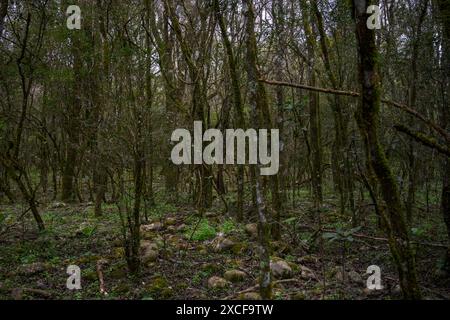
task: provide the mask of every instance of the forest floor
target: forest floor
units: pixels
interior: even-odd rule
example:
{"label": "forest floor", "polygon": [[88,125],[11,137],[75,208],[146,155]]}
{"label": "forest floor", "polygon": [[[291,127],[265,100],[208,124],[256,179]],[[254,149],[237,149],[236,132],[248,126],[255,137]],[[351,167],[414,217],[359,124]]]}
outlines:
{"label": "forest floor", "polygon": [[[142,246],[143,261],[140,275],[134,278],[128,275],[121,238],[119,215],[114,205],[104,205],[104,216],[95,218],[93,203],[69,204],[54,202],[40,208],[47,227],[45,232],[37,233],[33,222],[29,217],[13,224],[24,208],[18,206],[0,205],[0,299],[257,299],[258,267],[259,263],[254,220],[239,224],[230,217],[211,208],[200,222],[196,211],[191,207],[166,205],[161,204],[150,210],[148,219],[142,227]],[[322,234],[314,231],[317,225],[309,209],[299,209],[286,212],[283,218],[282,240],[272,242],[272,260],[277,266],[274,293],[274,299],[401,299],[398,279],[387,244],[372,218],[375,214],[361,211],[360,215],[365,218],[360,229],[347,232],[346,241],[332,233]],[[416,245],[418,271],[424,299],[450,299],[450,281],[438,271],[444,251],[440,246]],[[413,241],[425,243],[445,243],[443,224],[436,208],[431,214],[417,215]],[[323,227],[330,230],[351,230],[349,216],[341,217],[331,199],[326,201],[322,213]],[[366,289],[367,269],[371,264],[381,267],[382,290],[370,290]],[[68,265],[78,265],[81,270],[81,290],[69,290],[65,287],[68,276],[66,272]],[[106,294],[100,292],[99,274],[103,277]],[[311,204],[299,202],[295,207],[308,208]],[[234,282],[223,281],[224,277]]]}

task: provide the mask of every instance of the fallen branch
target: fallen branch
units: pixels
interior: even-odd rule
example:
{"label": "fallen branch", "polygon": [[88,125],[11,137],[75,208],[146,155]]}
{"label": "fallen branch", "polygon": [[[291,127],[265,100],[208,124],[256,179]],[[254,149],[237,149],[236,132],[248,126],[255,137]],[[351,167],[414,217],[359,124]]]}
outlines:
{"label": "fallen branch", "polygon": [[41,296],[46,298],[50,298],[52,297],[52,293],[51,292],[39,289],[27,288],[22,288],[23,292],[27,292]]}
{"label": "fallen branch", "polygon": [[419,132],[414,132],[406,127],[402,125],[396,125],[395,124],[394,129],[405,134],[422,144],[433,149],[435,149],[439,152],[449,157],[450,157],[450,151],[449,149],[445,147],[440,145],[433,139],[424,135],[423,133]]}
{"label": "fallen branch", "polygon": [[[367,239],[378,241],[388,242],[388,238],[379,237],[375,237],[362,234],[354,233],[353,232],[352,237],[358,238]],[[447,249],[448,247],[447,245],[439,243],[433,243],[425,242],[411,241],[411,245],[412,244],[427,246],[434,247],[443,248]],[[336,230],[323,228],[317,229],[313,227],[306,225],[299,225],[298,228],[302,228],[308,230],[318,232],[323,232],[336,233]]]}
{"label": "fallen branch", "polygon": [[2,230],[0,230],[0,237],[7,233],[8,231],[19,224],[19,220],[21,220],[25,215],[26,214],[31,210],[31,207],[27,207],[29,208],[23,212],[17,219],[17,222],[13,223],[12,224],[7,226]]}
{"label": "fallen branch", "polygon": [[[231,295],[224,298],[223,300],[228,300],[232,298],[241,294],[242,294],[254,291],[259,289],[259,284],[256,285],[241,291],[239,291]],[[271,284],[274,286],[278,284],[288,283],[295,282],[301,282],[297,279],[284,279],[282,280],[275,281]]]}
{"label": "fallen branch", "polygon": [[14,300],[23,300],[23,294],[26,293],[30,293],[32,294],[41,296],[41,297],[49,299],[52,298],[52,293],[44,290],[39,289],[27,288],[15,288],[11,290],[11,294]]}
{"label": "fallen branch", "polygon": [[429,288],[421,286],[422,290],[425,290],[443,299],[448,300],[450,299],[450,296],[444,294],[436,290]]}
{"label": "fallen branch", "polygon": [[329,94],[334,94],[338,95],[355,97],[359,97],[361,95],[357,92],[340,90],[325,88],[314,87],[310,86],[301,84],[288,83],[290,82],[275,81],[263,79],[259,79],[259,81],[270,85],[281,86],[296,88],[311,91]]}
{"label": "fallen branch", "polygon": [[[259,79],[259,81],[270,85],[281,86],[296,88],[311,91],[323,93],[354,97],[360,97],[360,93],[358,92],[338,90],[326,88],[322,88],[305,85],[279,81],[275,81],[263,79]],[[395,107],[402,110],[419,119],[428,125],[445,138],[446,142],[450,144],[450,134],[444,129],[438,125],[431,121],[427,119],[421,114],[407,106],[396,102],[385,99],[381,99],[382,103]]]}
{"label": "fallen branch", "polygon": [[103,265],[107,263],[107,261],[103,259],[101,259],[97,261],[96,268],[99,281],[100,293],[105,294],[103,295],[108,295],[107,291],[106,291],[104,282],[103,273],[102,271]]}

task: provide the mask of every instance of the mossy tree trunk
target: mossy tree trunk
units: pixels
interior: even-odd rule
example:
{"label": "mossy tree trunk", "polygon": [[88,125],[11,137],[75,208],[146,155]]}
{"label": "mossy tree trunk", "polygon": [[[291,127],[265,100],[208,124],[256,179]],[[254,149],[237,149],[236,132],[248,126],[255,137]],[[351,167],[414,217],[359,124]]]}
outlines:
{"label": "mossy tree trunk", "polygon": [[378,66],[378,52],[375,42],[375,31],[367,28],[366,23],[370,15],[366,13],[367,7],[373,4],[377,4],[376,1],[352,0],[352,14],[356,22],[356,35],[358,44],[359,62],[359,77],[362,88],[361,94],[362,98],[356,116],[359,128],[366,147],[366,158],[374,172],[381,188],[381,192],[388,209],[382,214],[385,221],[390,249],[399,274],[400,285],[405,299],[420,299],[421,296],[417,279],[414,253],[411,248],[405,217],[405,213],[397,185],[386,157],[384,149],[379,140],[378,129],[381,87]]}

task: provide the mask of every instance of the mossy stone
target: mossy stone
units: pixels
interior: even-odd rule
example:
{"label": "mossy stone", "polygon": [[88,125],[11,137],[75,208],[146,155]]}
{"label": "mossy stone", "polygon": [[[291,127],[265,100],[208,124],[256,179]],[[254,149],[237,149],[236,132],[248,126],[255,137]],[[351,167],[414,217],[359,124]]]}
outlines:
{"label": "mossy stone", "polygon": [[147,292],[153,297],[160,299],[168,299],[172,297],[174,293],[172,288],[168,283],[166,279],[162,277],[157,277],[152,280],[151,281],[146,287]]}

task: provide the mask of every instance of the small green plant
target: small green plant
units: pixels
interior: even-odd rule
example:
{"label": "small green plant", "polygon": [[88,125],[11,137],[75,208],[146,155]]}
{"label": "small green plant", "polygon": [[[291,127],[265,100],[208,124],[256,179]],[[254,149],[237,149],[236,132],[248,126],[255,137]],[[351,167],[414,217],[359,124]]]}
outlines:
{"label": "small green plant", "polygon": [[53,265],[57,265],[61,262],[61,258],[57,256],[54,256],[49,259],[49,263]]}
{"label": "small green plant", "polygon": [[161,218],[165,216],[168,213],[176,211],[176,207],[171,204],[163,202],[157,202],[150,210],[150,216],[157,218]]}
{"label": "small green plant", "polygon": [[283,296],[282,292],[278,291],[276,292],[275,292],[274,296],[274,300],[283,300]]}
{"label": "small green plant", "polygon": [[200,271],[194,275],[192,279],[192,283],[195,285],[200,285],[203,279],[207,278],[211,273],[212,272],[204,271]]}
{"label": "small green plant", "polygon": [[28,264],[33,263],[37,261],[37,255],[35,253],[31,252],[30,253],[26,255],[21,257],[20,259],[22,264]]}
{"label": "small green plant", "polygon": [[288,225],[293,226],[297,223],[298,219],[297,217],[292,217],[285,219],[283,222],[283,223]]}
{"label": "small green plant", "polygon": [[360,227],[353,228],[349,230],[348,230],[338,227],[335,232],[325,232],[322,237],[325,239],[329,240],[329,242],[339,241],[342,242],[353,242],[354,238],[353,239],[353,234],[354,234],[362,228]]}
{"label": "small green plant", "polygon": [[286,255],[285,258],[286,261],[291,262],[295,262],[296,258],[294,256],[290,255]]}
{"label": "small green plant", "polygon": [[345,275],[346,254],[348,249],[349,244],[353,242],[354,240],[353,235],[362,228],[358,227],[347,230],[343,228],[339,227],[337,227],[335,232],[325,232],[322,236],[324,239],[328,239],[329,242],[333,242],[336,241],[341,244],[342,260],[342,273],[344,277]]}
{"label": "small green plant", "polygon": [[423,228],[417,227],[413,227],[412,229],[411,227],[411,232],[414,236],[418,236],[419,237],[423,236],[423,235],[425,231]]}
{"label": "small green plant", "polygon": [[94,226],[89,225],[85,227],[81,230],[81,232],[82,234],[87,237],[91,237],[95,232],[97,228],[98,227],[94,225]]}
{"label": "small green plant", "polygon": [[427,238],[430,233],[432,233],[433,226],[427,223],[424,223],[419,226],[411,228],[411,234],[416,237],[423,238]]}
{"label": "small green plant", "polygon": [[194,225],[189,228],[186,232],[186,237],[190,239],[191,238],[196,241],[203,241],[211,239],[215,237],[216,233],[216,231],[214,227],[210,225],[207,219],[203,219],[197,224],[199,225]]}
{"label": "small green plant", "polygon": [[228,219],[221,224],[223,225],[220,225],[219,230],[220,232],[225,233],[225,234],[237,229],[237,227],[234,222],[230,219]]}

